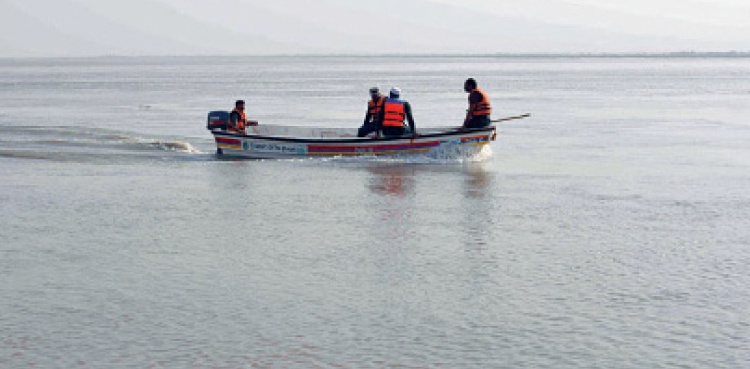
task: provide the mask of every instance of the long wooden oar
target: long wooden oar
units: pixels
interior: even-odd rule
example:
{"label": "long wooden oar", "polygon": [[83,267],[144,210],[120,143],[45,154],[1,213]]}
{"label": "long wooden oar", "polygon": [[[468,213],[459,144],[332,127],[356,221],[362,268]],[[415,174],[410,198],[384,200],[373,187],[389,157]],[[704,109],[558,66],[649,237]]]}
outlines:
{"label": "long wooden oar", "polygon": [[530,117],[530,114],[528,113],[525,114],[517,116],[502,118],[491,120],[491,122],[496,123],[494,122],[499,122],[512,120],[521,119],[528,117]]}

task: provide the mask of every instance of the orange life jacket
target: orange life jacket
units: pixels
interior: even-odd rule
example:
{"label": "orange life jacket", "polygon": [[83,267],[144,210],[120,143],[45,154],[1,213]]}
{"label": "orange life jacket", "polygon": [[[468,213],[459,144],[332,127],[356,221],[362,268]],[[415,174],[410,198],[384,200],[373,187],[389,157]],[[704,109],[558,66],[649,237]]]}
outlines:
{"label": "orange life jacket", "polygon": [[[475,109],[472,113],[473,116],[491,115],[492,111],[490,101],[487,94],[482,90],[477,88],[472,91],[477,92],[482,96],[482,100],[475,104]],[[471,99],[469,103],[471,104]]]}
{"label": "orange life jacket", "polygon": [[405,119],[405,108],[404,103],[402,100],[387,98],[384,103],[384,115],[382,125],[389,127],[402,127]]}
{"label": "orange life jacket", "polygon": [[238,110],[235,106],[232,112],[232,113],[236,113],[239,115],[239,119],[236,126],[232,126],[233,122],[230,116],[230,128],[237,131],[241,131],[245,129],[247,122],[246,113],[243,111]]}
{"label": "orange life jacket", "polygon": [[375,101],[372,100],[372,99],[368,101],[368,112],[371,118],[371,121],[374,121],[377,117],[386,99],[386,97],[385,96],[381,96]]}

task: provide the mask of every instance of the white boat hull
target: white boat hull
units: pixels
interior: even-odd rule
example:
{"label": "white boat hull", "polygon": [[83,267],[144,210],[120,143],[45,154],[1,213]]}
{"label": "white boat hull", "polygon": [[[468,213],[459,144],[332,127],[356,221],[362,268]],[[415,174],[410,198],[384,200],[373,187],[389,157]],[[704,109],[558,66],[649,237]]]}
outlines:
{"label": "white boat hull", "polygon": [[217,146],[217,154],[222,156],[262,159],[296,158],[322,156],[405,155],[423,153],[436,148],[448,146],[474,147],[478,149],[495,139],[496,130],[494,126],[463,131],[455,129],[437,128],[420,130],[418,137],[359,138],[355,136],[356,130],[279,126],[248,126],[249,133],[245,135],[221,130],[212,130]]}

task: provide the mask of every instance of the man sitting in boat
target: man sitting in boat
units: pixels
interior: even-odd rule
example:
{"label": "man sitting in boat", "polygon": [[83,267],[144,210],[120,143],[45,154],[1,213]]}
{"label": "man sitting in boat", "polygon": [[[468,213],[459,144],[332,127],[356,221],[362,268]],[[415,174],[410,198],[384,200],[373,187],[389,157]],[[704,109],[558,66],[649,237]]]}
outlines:
{"label": "man sitting in boat", "polygon": [[480,128],[485,127],[491,124],[490,116],[492,112],[490,101],[488,95],[482,90],[477,87],[477,82],[473,78],[469,78],[465,81],[464,88],[465,92],[469,93],[468,99],[469,101],[469,108],[462,128]]}
{"label": "man sitting in boat", "polygon": [[[417,136],[410,103],[400,98],[401,91],[398,87],[394,87],[390,90],[389,97],[385,101],[379,115],[378,124],[378,130],[385,136],[402,136],[410,133],[413,137]],[[404,125],[405,117],[409,125],[408,131]]]}
{"label": "man sitting in boat", "polygon": [[245,100],[237,100],[235,103],[235,107],[230,114],[228,131],[237,133],[246,134],[246,126],[255,126],[259,123],[256,121],[248,121],[245,111]]}
{"label": "man sitting in boat", "polygon": [[368,102],[368,109],[363,124],[358,131],[358,137],[364,137],[369,134],[378,130],[378,120],[380,111],[382,108],[386,98],[385,96],[381,94],[378,87],[372,87],[369,91],[371,99]]}

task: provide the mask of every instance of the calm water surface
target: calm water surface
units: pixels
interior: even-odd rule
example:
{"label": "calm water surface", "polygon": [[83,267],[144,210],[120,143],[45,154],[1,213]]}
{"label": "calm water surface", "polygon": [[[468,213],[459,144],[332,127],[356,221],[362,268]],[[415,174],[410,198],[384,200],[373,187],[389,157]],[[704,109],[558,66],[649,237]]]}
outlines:
{"label": "calm water surface", "polygon": [[[750,59],[733,58],[461,58],[267,57],[263,58],[126,58],[0,61],[0,368],[750,368],[750,229]],[[264,124],[357,127],[363,118],[368,87],[398,85],[413,106],[418,127],[459,125],[466,107],[463,80],[471,75],[491,94],[497,117],[533,113],[530,119],[501,123],[497,141],[475,158],[435,153],[415,158],[237,161],[217,159],[204,120],[208,110],[228,109],[236,98],[248,99],[249,115]]]}

